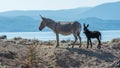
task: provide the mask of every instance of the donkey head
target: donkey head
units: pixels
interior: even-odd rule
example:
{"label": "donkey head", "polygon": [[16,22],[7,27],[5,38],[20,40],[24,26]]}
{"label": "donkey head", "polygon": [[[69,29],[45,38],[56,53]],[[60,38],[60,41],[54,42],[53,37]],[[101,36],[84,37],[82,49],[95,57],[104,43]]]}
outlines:
{"label": "donkey head", "polygon": [[87,27],[85,24],[83,24],[84,28],[83,27],[84,33],[88,32],[89,23],[88,25],[87,23]]}
{"label": "donkey head", "polygon": [[45,18],[40,15],[42,20],[39,27],[40,32],[46,25],[45,19],[47,18]]}

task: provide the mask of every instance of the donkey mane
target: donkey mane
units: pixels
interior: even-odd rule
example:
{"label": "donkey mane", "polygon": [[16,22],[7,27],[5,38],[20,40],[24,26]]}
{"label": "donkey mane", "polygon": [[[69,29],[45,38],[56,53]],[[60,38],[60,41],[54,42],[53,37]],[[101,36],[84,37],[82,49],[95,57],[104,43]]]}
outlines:
{"label": "donkey mane", "polygon": [[56,22],[53,20],[48,18],[44,18],[49,22]]}

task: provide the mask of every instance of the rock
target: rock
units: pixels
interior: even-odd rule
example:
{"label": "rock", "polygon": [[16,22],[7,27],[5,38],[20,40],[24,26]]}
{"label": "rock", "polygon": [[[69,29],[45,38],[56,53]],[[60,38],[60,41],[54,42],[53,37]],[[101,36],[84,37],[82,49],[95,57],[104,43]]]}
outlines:
{"label": "rock", "polygon": [[10,51],[6,51],[4,52],[0,52],[0,57],[3,57],[9,59],[14,59],[16,54],[16,53]]}
{"label": "rock", "polygon": [[41,42],[41,45],[54,45],[54,42],[52,41],[45,41]]}
{"label": "rock", "polygon": [[21,68],[31,68],[27,65],[22,65]]}
{"label": "rock", "polygon": [[119,61],[114,63],[111,67],[120,67],[120,59]]}
{"label": "rock", "polygon": [[117,39],[113,39],[111,42],[111,43],[118,42],[120,41],[120,38],[115,38]]}
{"label": "rock", "polygon": [[64,40],[61,40],[61,43],[68,43]]}
{"label": "rock", "polygon": [[120,42],[116,43],[112,43],[112,46],[110,46],[114,49],[120,49]]}
{"label": "rock", "polygon": [[2,35],[1,34],[0,39],[6,39],[8,37],[6,35]]}
{"label": "rock", "polygon": [[14,40],[21,40],[23,38],[19,37],[15,37]]}

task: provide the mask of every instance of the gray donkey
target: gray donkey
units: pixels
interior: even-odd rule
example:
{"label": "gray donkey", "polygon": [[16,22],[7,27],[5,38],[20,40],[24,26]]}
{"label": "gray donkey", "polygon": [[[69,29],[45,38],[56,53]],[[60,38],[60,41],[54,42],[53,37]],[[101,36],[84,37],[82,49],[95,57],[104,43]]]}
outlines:
{"label": "gray donkey", "polygon": [[80,46],[78,47],[81,47],[81,39],[80,35],[81,29],[81,24],[78,22],[77,21],[73,22],[57,22],[51,19],[47,18],[41,16],[42,20],[42,22],[40,24],[39,29],[40,31],[46,26],[49,28],[53,30],[56,35],[57,44],[56,47],[60,46],[59,45],[59,34],[66,35],[68,35],[73,34],[73,35],[75,39],[75,41],[73,43],[72,48],[73,48],[78,38],[80,42]]}

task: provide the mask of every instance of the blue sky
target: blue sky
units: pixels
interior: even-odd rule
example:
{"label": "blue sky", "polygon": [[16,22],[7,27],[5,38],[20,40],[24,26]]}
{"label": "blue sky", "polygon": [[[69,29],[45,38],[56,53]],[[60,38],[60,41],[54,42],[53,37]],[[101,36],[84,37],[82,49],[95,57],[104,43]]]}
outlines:
{"label": "blue sky", "polygon": [[68,9],[80,7],[91,7],[105,3],[112,2],[120,1],[120,0],[0,0],[0,12],[8,11],[15,10],[53,10]]}

